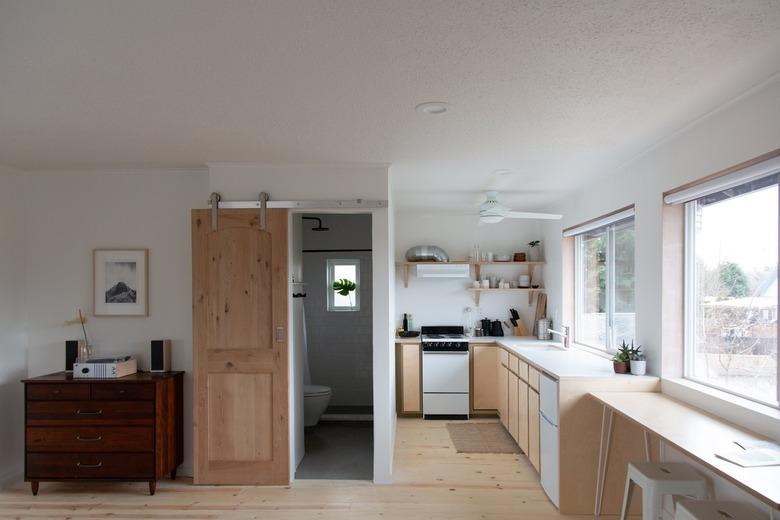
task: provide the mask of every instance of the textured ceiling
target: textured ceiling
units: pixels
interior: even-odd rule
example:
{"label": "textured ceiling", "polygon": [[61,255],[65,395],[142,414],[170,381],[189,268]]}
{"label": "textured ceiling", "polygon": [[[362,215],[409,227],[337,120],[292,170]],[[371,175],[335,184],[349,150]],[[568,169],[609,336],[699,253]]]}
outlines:
{"label": "textured ceiling", "polygon": [[[414,209],[423,203],[458,209],[475,203],[478,192],[490,186],[505,190],[504,202],[535,207],[633,156],[676,129],[775,73],[780,67],[780,0],[639,1],[503,0],[282,0],[278,1],[120,0],[0,0],[0,162],[26,169],[203,165],[207,162],[392,163],[398,206]],[[412,109],[418,102],[443,100],[453,104],[453,111],[440,117],[421,116]],[[496,168],[512,168],[517,174],[499,178],[489,175]]]}

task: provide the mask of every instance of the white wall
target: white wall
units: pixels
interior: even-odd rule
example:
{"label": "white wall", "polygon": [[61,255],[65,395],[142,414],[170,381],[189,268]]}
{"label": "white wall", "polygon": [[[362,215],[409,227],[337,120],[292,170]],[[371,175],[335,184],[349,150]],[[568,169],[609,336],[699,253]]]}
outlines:
{"label": "white wall", "polygon": [[19,381],[27,376],[27,367],[25,319],[25,294],[24,289],[26,256],[24,222],[23,178],[19,172],[0,166],[0,402],[2,417],[0,426],[0,487],[15,481],[22,473],[23,461],[24,409],[23,386]]}
{"label": "white wall", "polygon": [[[268,192],[272,200],[309,200],[362,199],[390,200],[388,167],[381,165],[275,165],[215,163],[209,165],[209,190],[219,192],[224,200],[248,200],[256,198],[262,191]],[[379,483],[391,483],[395,431],[394,380],[395,370],[392,323],[388,318],[392,313],[387,302],[392,303],[392,291],[394,272],[392,268],[392,208],[386,209],[372,210],[373,250],[373,313],[374,435],[374,482]],[[290,402],[291,432],[290,439],[291,461],[300,461],[302,426],[300,410],[301,402],[291,397]],[[291,338],[290,361],[292,367],[300,358],[294,349],[301,342]],[[294,313],[290,313],[289,331],[295,335]],[[292,373],[293,385],[301,382],[300,374]],[[294,464],[291,464],[291,478],[294,477]],[[292,386],[294,394],[303,391]]]}
{"label": "white wall", "polygon": [[[208,183],[205,171],[136,171],[132,172],[59,172],[26,174],[24,195],[27,244],[26,275],[27,280],[28,364],[29,376],[36,376],[64,369],[64,340],[79,338],[79,326],[63,326],[64,321],[75,318],[79,308],[88,312],[88,333],[99,354],[131,354],[137,357],[142,368],[149,368],[149,340],[169,337],[173,342],[173,369],[186,371],[184,405],[184,461],[179,474],[192,475],[192,411],[191,242],[190,209],[206,206]],[[93,248],[149,248],[149,317],[125,318],[92,317],[92,252]],[[13,422],[17,429],[23,423]]]}
{"label": "white wall", "polygon": [[[562,229],[630,204],[636,204],[636,306],[637,322],[636,339],[647,351],[649,372],[660,376],[662,331],[661,308],[662,193],[668,190],[775,149],[780,141],[780,74],[772,79],[672,136],[643,155],[568,198],[546,209],[565,214],[563,221],[544,224],[544,233],[549,259],[546,281],[553,314],[561,312],[561,280],[560,245]],[[716,400],[699,399],[697,405],[746,427],[767,433],[764,422],[756,415],[752,421],[745,414],[734,415]],[[775,421],[774,438],[780,432]],[[684,398],[684,393],[676,391],[677,397]]]}
{"label": "white wall", "polygon": [[[399,212],[396,216],[395,260],[404,262],[406,250],[417,245],[435,245],[444,249],[453,261],[466,259],[475,244],[479,244],[481,250],[508,254],[528,250],[528,242],[541,238],[541,228],[538,221],[508,219],[496,224],[479,225],[477,215],[454,215],[438,213],[425,213]],[[419,330],[420,325],[462,325],[463,311],[467,306],[473,309],[474,320],[480,319],[477,310],[486,317],[508,321],[510,308],[517,308],[530,331],[535,310],[536,300],[529,306],[526,294],[519,295],[508,293],[482,294],[479,310],[467,289],[473,279],[418,279],[410,272],[409,287],[404,289],[402,272],[396,271],[396,301],[394,323],[400,326],[404,312],[413,314],[413,327]],[[482,266],[482,274],[494,274],[509,280],[527,272],[525,267],[509,266]]]}

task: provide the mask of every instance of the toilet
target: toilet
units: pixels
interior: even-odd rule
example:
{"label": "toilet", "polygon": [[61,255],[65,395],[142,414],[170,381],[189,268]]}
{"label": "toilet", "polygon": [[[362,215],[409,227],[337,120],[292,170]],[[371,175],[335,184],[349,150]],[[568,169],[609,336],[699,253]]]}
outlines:
{"label": "toilet", "polygon": [[332,392],[330,387],[318,385],[304,385],[304,427],[315,426],[326,409],[330,400]]}

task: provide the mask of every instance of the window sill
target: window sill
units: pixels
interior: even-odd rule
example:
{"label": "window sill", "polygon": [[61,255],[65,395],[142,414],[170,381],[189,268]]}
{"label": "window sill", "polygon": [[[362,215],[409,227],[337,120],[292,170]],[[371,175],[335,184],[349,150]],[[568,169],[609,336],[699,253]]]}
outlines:
{"label": "window sill", "polygon": [[683,378],[663,378],[662,383],[662,392],[674,398],[678,399],[717,416],[766,436],[780,441],[780,409],[765,405]]}

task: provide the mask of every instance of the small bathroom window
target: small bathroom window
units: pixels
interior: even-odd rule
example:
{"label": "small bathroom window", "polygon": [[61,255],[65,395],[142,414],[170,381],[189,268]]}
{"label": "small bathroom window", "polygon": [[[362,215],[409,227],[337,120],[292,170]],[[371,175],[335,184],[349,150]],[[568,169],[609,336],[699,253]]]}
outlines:
{"label": "small bathroom window", "polygon": [[[328,311],[360,311],[360,260],[356,259],[327,259],[327,277]],[[345,280],[354,284],[354,288],[351,284],[344,282]],[[333,284],[337,284],[335,289]]]}

